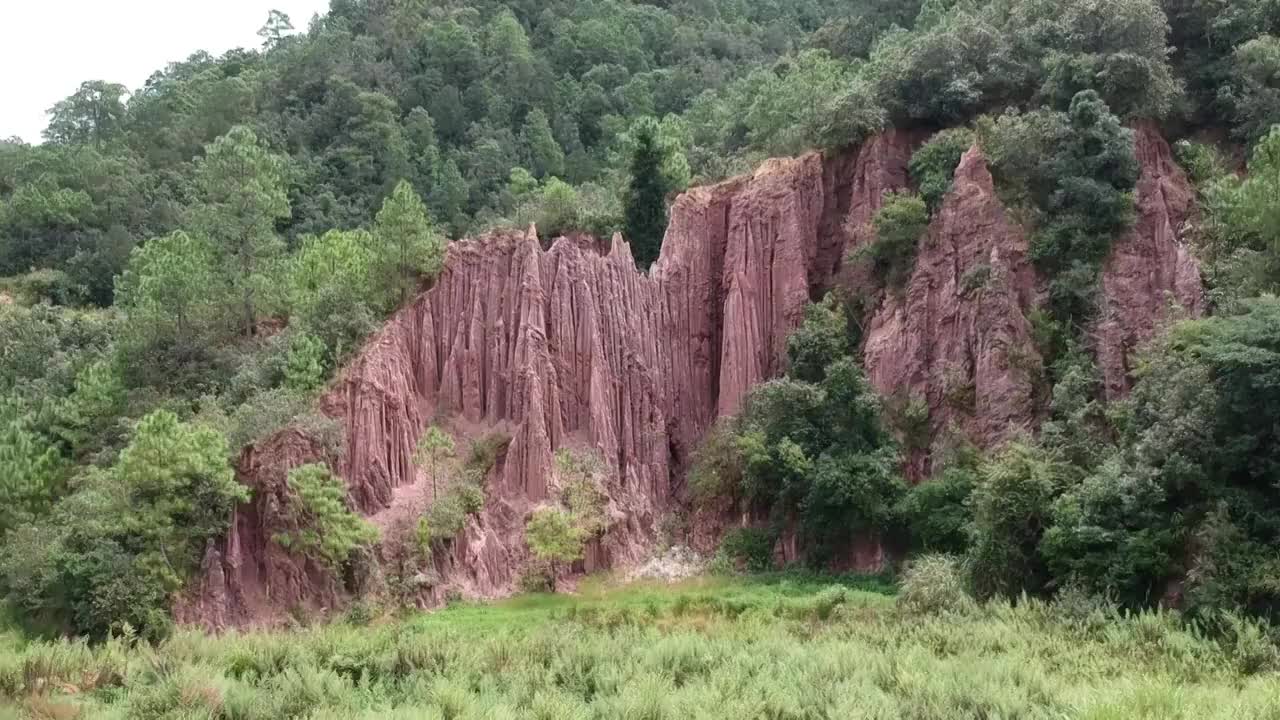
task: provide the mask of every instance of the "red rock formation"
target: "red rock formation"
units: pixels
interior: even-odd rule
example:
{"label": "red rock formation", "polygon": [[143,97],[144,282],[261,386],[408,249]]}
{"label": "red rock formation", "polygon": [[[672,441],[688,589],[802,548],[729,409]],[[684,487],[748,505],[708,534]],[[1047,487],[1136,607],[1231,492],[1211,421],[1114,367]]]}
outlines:
{"label": "red rock formation", "polygon": [[[607,255],[587,243],[561,239],[544,251],[533,231],[454,243],[437,284],[395,315],[337,380],[320,407],[343,424],[347,446],[338,467],[357,506],[370,515],[394,504],[397,489],[419,480],[410,458],[420,433],[433,418],[445,417],[476,432],[499,426],[510,429],[513,441],[490,483],[488,505],[454,544],[445,582],[480,596],[509,591],[524,556],[522,530],[525,513],[547,498],[553,450],[572,443],[595,448],[608,460],[611,527],[591,559],[604,566],[639,558],[659,516],[676,492],[682,466],[705,430],[718,415],[735,411],[750,387],[780,372],[786,337],[802,319],[804,306],[830,283],[845,249],[845,226],[860,227],[871,215],[884,191],[902,186],[914,136],[889,132],[850,154],[825,160],[819,154],[768,162],[752,175],[687,192],[675,201],[661,257],[648,276],[636,271],[627,243],[616,237]],[[269,540],[284,469],[317,456],[297,448],[302,436],[289,431],[246,453],[240,477],[258,491],[227,542],[210,549],[197,616],[220,621],[251,612],[257,599],[242,589],[272,586],[260,595],[270,602],[295,602],[306,593],[306,568],[279,559],[284,553]],[[268,468],[259,458],[271,456],[278,464]]]}
{"label": "red rock formation", "polygon": [[1137,217],[1133,228],[1115,243],[1102,276],[1102,304],[1100,321],[1096,329],[1096,353],[1103,373],[1107,398],[1112,399],[1125,395],[1131,387],[1131,354],[1153,336],[1172,309],[1181,314],[1198,315],[1203,309],[1203,291],[1198,264],[1183,240],[1182,233],[1186,222],[1194,211],[1195,193],[1181,168],[1175,162],[1168,144],[1152,123],[1140,123],[1135,128],[1135,145],[1141,171],[1135,194]]}
{"label": "red rock formation", "polygon": [[928,474],[928,443],[948,426],[956,427],[980,445],[988,446],[1032,425],[1035,417],[1034,384],[1040,365],[1026,316],[1033,301],[1035,277],[1026,257],[1026,238],[1008,216],[995,193],[992,179],[980,150],[975,147],[964,155],[956,171],[953,188],[934,217],[918,251],[914,272],[901,291],[890,290],[868,326],[864,352],[869,381],[884,395],[927,404],[931,438],[906,439],[914,451],[908,461],[910,477],[917,482]]}
{"label": "red rock formation", "polygon": [[[783,370],[785,338],[802,320],[804,306],[833,283],[847,249],[868,240],[868,223],[885,192],[907,186],[907,162],[920,135],[889,131],[848,154],[769,161],[753,174],[685,193],[676,200],[660,258],[648,275],[636,271],[627,243],[616,237],[606,253],[593,242],[561,238],[545,251],[532,230],[455,243],[434,286],[396,314],[344,371],[321,402],[321,409],[344,426],[345,450],[333,465],[347,481],[354,505],[367,514],[392,513],[409,486],[424,485],[410,458],[422,430],[438,418],[465,437],[501,427],[513,440],[489,479],[486,507],[437,560],[445,586],[478,597],[509,592],[524,561],[523,525],[529,511],[553,493],[552,453],[565,446],[593,447],[608,461],[609,529],[589,553],[588,566],[605,567],[640,559],[654,534],[657,519],[679,493],[683,467],[705,431],[718,416],[736,411],[749,388]],[[916,269],[902,293],[888,296],[871,321],[865,356],[873,385],[888,395],[917,396],[929,406],[931,435],[953,424],[987,445],[1035,422],[1032,382],[1039,366],[1026,318],[1035,282],[1025,258],[1025,239],[1000,206],[982,155],[971,149],[957,170],[955,185],[930,227]],[[221,627],[301,603],[332,605],[341,593],[332,580],[276,547],[270,537],[281,528],[286,469],[325,456],[316,442],[290,429],[245,452],[239,477],[255,490],[254,502],[237,512],[234,532],[207,552],[203,581],[179,607],[179,618]],[[1176,245],[1176,228],[1186,212],[1185,184],[1156,136],[1140,133],[1142,221],[1107,268],[1108,314],[1100,335],[1105,358],[1147,333],[1164,288],[1190,293],[1192,275]],[[912,457],[913,477],[928,473],[927,449]],[[1158,257],[1160,268],[1148,269],[1146,257]]]}

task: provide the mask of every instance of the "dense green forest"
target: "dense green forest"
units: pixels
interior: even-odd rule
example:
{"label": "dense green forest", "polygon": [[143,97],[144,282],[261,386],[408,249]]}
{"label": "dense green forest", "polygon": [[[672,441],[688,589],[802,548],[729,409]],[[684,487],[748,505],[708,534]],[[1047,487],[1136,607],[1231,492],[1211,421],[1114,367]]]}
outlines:
{"label": "dense green forest", "polygon": [[[262,30],[263,48],[172,62],[135,91],[95,79],[52,108],[44,144],[0,143],[0,591],[31,625],[99,636],[124,624],[159,635],[167,631],[168,605],[245,492],[230,468],[238,449],[291,422],[337,442],[335,423],[312,410],[314,395],[375,327],[439,268],[449,239],[536,220],[542,233],[625,231],[642,266],[656,258],[670,196],[687,186],[748,169],[766,155],[848,146],[887,126],[941,129],[911,160],[915,192],[892,197],[875,220],[877,240],[849,260],[870,265],[878,287],[817,306],[790,345],[790,375],[753,392],[742,416],[718,429],[700,455],[692,483],[697,494],[800,519],[814,548],[835,548],[855,531],[876,531],[906,547],[964,556],[979,595],[1087,589],[1135,606],[1159,602],[1171,582],[1184,578],[1187,607],[1280,613],[1280,303],[1280,130],[1280,7],[1263,0],[858,0],[540,1],[333,0],[330,11],[296,34],[289,19],[273,13]],[[1035,327],[1048,366],[1048,422],[1040,435],[985,457],[959,442],[939,453],[938,478],[909,489],[897,466],[919,408],[886,408],[870,391],[857,361],[859,316],[877,294],[904,282],[918,241],[964,149],[980,141],[1003,193],[1034,228],[1031,253],[1050,290]],[[1105,406],[1087,345],[1099,270],[1113,239],[1131,223],[1136,167],[1128,121],[1154,119],[1174,138],[1205,210],[1194,231],[1215,314],[1177,325],[1149,352],[1131,401]],[[335,506],[332,477],[315,467],[297,479],[304,512],[355,542],[368,533]],[[729,549],[759,555],[772,529],[733,535]],[[327,556],[344,552],[300,536]]]}

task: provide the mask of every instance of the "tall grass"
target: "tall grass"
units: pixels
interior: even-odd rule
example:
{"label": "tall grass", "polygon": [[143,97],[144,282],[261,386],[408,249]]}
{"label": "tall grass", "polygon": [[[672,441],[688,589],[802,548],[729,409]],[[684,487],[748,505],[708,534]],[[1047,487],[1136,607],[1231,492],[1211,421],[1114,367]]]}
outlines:
{"label": "tall grass", "polygon": [[[620,719],[649,720],[718,718],[788,720],[855,718],[934,720],[961,718],[1280,719],[1280,685],[1273,642],[1262,627],[1235,622],[1228,633],[1207,633],[1166,611],[1124,615],[1103,605],[1083,612],[1032,600],[966,605],[960,613],[949,603],[897,601],[882,582],[791,575],[738,580],[702,579],[676,586],[636,585],[619,589],[587,583],[577,596],[528,596],[490,605],[462,605],[429,615],[375,621],[367,627],[338,623],[296,632],[265,632],[214,637],[185,631],[156,647],[126,639],[92,647],[78,642],[22,642],[12,633],[0,636],[0,720],[18,717],[195,720],[340,720]],[[932,568],[932,579],[946,576],[945,568]]]}

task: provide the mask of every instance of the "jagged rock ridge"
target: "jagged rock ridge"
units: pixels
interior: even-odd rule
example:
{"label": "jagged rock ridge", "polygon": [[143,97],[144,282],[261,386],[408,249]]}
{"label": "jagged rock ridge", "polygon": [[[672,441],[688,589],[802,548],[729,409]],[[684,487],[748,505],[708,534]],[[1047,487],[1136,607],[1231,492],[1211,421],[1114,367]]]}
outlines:
{"label": "jagged rock ridge", "polygon": [[1195,193],[1185,174],[1173,159],[1172,150],[1153,123],[1145,122],[1135,126],[1135,151],[1142,171],[1135,192],[1136,221],[1131,229],[1115,244],[1103,271],[1101,318],[1095,333],[1095,345],[1108,399],[1123,397],[1131,387],[1132,356],[1171,315],[1197,316],[1205,309],[1200,267],[1183,238],[1184,229],[1195,212]]}
{"label": "jagged rock ridge", "polygon": [[1042,362],[1031,338],[1031,327],[1027,317],[1035,300],[1036,277],[1026,257],[1027,241],[1021,230],[1010,220],[995,193],[992,178],[982,153],[976,146],[965,153],[955,173],[953,188],[935,214],[918,250],[914,271],[903,289],[890,289],[869,323],[864,352],[869,380],[876,389],[896,403],[922,402],[928,411],[927,437],[903,439],[908,452],[908,476],[917,481],[928,475],[929,444],[939,433],[953,428],[981,445],[989,446],[1033,425],[1036,413],[1035,384]]}

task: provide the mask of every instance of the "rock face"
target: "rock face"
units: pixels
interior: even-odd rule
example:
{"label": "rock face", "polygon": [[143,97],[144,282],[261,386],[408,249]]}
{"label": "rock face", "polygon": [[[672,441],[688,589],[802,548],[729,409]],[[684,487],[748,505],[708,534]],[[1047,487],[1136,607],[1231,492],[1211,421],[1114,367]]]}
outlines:
{"label": "rock face", "polygon": [[[203,578],[178,606],[179,619],[216,628],[266,621],[293,605],[334,606],[344,595],[336,580],[278,547],[271,537],[287,526],[285,477],[289,468],[312,461],[326,461],[347,481],[352,506],[379,522],[430,487],[411,461],[416,442],[428,423],[441,422],[463,441],[500,429],[512,439],[488,478],[485,506],[435,563],[442,579],[430,600],[442,597],[442,587],[485,598],[511,592],[526,560],[522,529],[530,510],[555,495],[554,451],[569,446],[597,451],[607,465],[608,529],[588,550],[587,569],[633,563],[646,555],[661,516],[679,496],[690,455],[715,418],[736,412],[750,387],[782,371],[786,336],[802,321],[804,307],[836,282],[846,250],[869,240],[869,221],[887,192],[908,186],[907,162],[921,135],[888,131],[849,153],[769,161],[752,175],[689,191],[676,199],[660,258],[647,275],[636,270],[628,245],[617,236],[605,252],[595,242],[562,238],[544,250],[534,229],[454,243],[435,285],[397,313],[348,366],[320,402],[321,411],[343,425],[345,448],[335,457],[301,430],[288,429],[245,451],[239,466],[240,480],[254,489],[254,501],[237,511],[233,532],[206,552]],[[1025,239],[1000,206],[981,153],[971,149],[957,170],[955,187],[934,219],[907,287],[887,297],[871,321],[865,356],[873,384],[888,396],[920,399],[929,408],[928,438],[953,425],[990,444],[1036,421],[1032,384],[1040,362],[1031,346],[1026,313],[1033,301],[1034,278],[1025,258]],[[1112,297],[1119,309],[1148,291],[1132,271],[1116,270]],[[1133,246],[1155,243],[1145,228],[1177,226],[1170,210],[1166,226],[1145,217]],[[913,476],[924,477],[928,469],[927,441],[910,459]],[[1162,165],[1152,187],[1163,187],[1172,171]],[[1119,337],[1142,328],[1121,323]]]}
{"label": "rock face", "polygon": [[[786,337],[801,322],[805,305],[832,281],[846,246],[845,227],[865,224],[886,190],[904,186],[913,136],[889,132],[852,153],[827,159],[817,154],[768,162],[752,175],[689,191],[675,200],[661,258],[647,275],[637,271],[627,243],[616,237],[605,254],[588,242],[562,238],[544,251],[533,229],[454,243],[436,285],[394,316],[338,378],[320,403],[322,411],[342,424],[346,444],[340,459],[327,459],[347,482],[353,506],[373,516],[395,505],[404,488],[423,483],[411,455],[426,425],[442,419],[457,434],[474,437],[497,427],[512,435],[505,456],[489,477],[486,507],[454,541],[440,566],[444,585],[480,597],[510,592],[525,559],[522,528],[528,513],[553,493],[552,452],[566,446],[592,448],[607,461],[610,528],[588,555],[589,566],[608,566],[640,560],[654,535],[656,523],[680,489],[683,467],[707,427],[720,415],[735,412],[748,389],[781,371]],[[328,458],[298,430],[288,430],[247,451],[239,467],[241,480],[255,489],[255,500],[238,513],[231,536],[208,550],[201,586],[179,607],[180,618],[217,627],[265,618],[269,611],[298,604],[331,605],[340,593],[332,580],[284,552],[270,539],[284,521],[279,511],[288,467]]]}
{"label": "rock face", "polygon": [[992,445],[1033,425],[1036,413],[1034,383],[1040,372],[1040,359],[1032,341],[1027,315],[1034,301],[1035,275],[1026,257],[1027,241],[1020,229],[1010,220],[995,193],[992,179],[981,151],[975,146],[964,155],[955,173],[953,187],[934,216],[918,251],[915,268],[904,289],[890,289],[868,326],[864,352],[869,381],[894,404],[922,403],[928,412],[927,437],[904,438],[910,479],[919,481],[929,474],[929,442],[945,429],[955,428],[983,447]]}
{"label": "rock face", "polygon": [[1114,246],[1102,276],[1103,298],[1100,321],[1096,330],[1097,354],[1109,400],[1125,395],[1131,387],[1131,359],[1133,352],[1154,335],[1157,329],[1171,314],[1198,315],[1203,309],[1203,288],[1198,264],[1183,240],[1183,227],[1195,210],[1195,193],[1183,171],[1174,161],[1170,147],[1152,123],[1140,123],[1134,128],[1136,152],[1142,170],[1135,193],[1136,223]]}

